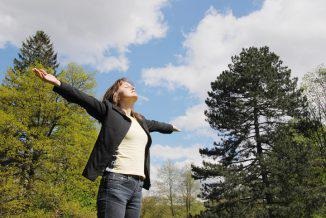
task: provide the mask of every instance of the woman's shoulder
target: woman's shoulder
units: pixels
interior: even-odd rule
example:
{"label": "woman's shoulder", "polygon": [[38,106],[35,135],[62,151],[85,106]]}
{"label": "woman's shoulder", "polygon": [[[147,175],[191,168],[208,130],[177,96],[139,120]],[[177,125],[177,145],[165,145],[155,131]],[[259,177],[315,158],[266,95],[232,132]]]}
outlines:
{"label": "woman's shoulder", "polygon": [[145,120],[145,116],[138,112],[136,112],[135,114],[135,118],[136,117],[141,120]]}
{"label": "woman's shoulder", "polygon": [[109,100],[105,99],[106,100],[101,101],[109,107],[107,108],[112,108],[112,104]]}

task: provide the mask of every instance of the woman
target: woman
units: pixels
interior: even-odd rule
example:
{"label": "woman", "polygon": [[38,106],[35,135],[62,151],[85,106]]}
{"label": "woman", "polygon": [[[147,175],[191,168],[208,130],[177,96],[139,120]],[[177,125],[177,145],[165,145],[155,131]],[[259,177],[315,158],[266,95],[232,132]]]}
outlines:
{"label": "woman", "polygon": [[150,155],[149,148],[152,142],[150,132],[156,131],[165,134],[180,130],[173,125],[166,123],[153,120],[148,120],[143,116],[133,110],[134,105],[138,98],[135,88],[126,78],[122,78],[116,81],[106,92],[103,98],[102,102],[62,81],[60,81],[54,76],[41,69],[34,68],[33,72],[44,81],[54,85],[53,90],[62,96],[69,102],[75,103],[86,109],[87,112],[101,123],[101,129],[93,149],[82,174],[85,177],[93,181],[99,176],[102,176],[97,197],[97,213],[98,217],[111,217],[115,218],[130,217],[132,218],[140,216],[140,212],[142,199],[142,188],[149,190],[151,185],[150,180]]}

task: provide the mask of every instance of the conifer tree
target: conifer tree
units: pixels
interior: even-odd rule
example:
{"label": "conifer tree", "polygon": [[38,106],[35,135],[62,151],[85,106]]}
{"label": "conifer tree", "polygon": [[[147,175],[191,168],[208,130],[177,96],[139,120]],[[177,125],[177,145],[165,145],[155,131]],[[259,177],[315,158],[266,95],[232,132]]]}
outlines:
{"label": "conifer tree", "polygon": [[203,184],[201,197],[209,200],[208,213],[214,214],[218,217],[243,217],[244,213],[247,217],[260,216],[273,217],[270,207],[274,202],[274,198],[270,188],[270,173],[266,162],[266,158],[272,147],[272,136],[277,127],[288,122],[290,118],[305,116],[306,99],[302,97],[302,90],[296,88],[297,78],[290,79],[291,70],[284,66],[279,57],[265,46],[260,48],[252,47],[243,50],[239,55],[233,56],[227,70],[223,71],[211,85],[212,90],[208,92],[208,97],[205,101],[209,108],[205,113],[210,126],[221,133],[221,141],[215,142],[213,148],[204,148],[199,150],[201,155],[213,158],[214,162],[203,161],[203,167],[193,166],[194,178],[205,180],[211,177],[211,182]]}
{"label": "conifer tree", "polygon": [[55,76],[56,69],[59,65],[57,62],[57,53],[54,52],[53,45],[50,41],[49,36],[43,31],[37,31],[34,36],[28,38],[26,41],[22,43],[22,47],[20,49],[20,53],[18,53],[18,59],[14,58],[14,69],[22,72],[28,67],[37,63],[40,64],[46,68],[51,68],[54,72]]}

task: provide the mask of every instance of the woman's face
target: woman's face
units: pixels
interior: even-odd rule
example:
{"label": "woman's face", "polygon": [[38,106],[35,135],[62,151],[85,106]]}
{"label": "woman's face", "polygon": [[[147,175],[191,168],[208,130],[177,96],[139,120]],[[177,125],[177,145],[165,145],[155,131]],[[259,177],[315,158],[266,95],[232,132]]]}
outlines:
{"label": "woman's face", "polygon": [[117,92],[119,95],[120,100],[128,98],[129,99],[134,99],[135,102],[138,98],[138,96],[137,94],[134,86],[127,82],[123,82],[120,86]]}

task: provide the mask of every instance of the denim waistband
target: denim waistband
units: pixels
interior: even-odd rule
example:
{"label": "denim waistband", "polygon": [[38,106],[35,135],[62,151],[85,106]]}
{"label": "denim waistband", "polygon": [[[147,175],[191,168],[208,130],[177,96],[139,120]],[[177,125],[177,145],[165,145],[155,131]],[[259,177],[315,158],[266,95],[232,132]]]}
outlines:
{"label": "denim waistband", "polygon": [[113,175],[126,178],[135,178],[133,179],[144,181],[145,179],[145,178],[139,175],[125,174],[114,172],[104,171],[103,176],[107,176],[111,174],[115,174]]}

